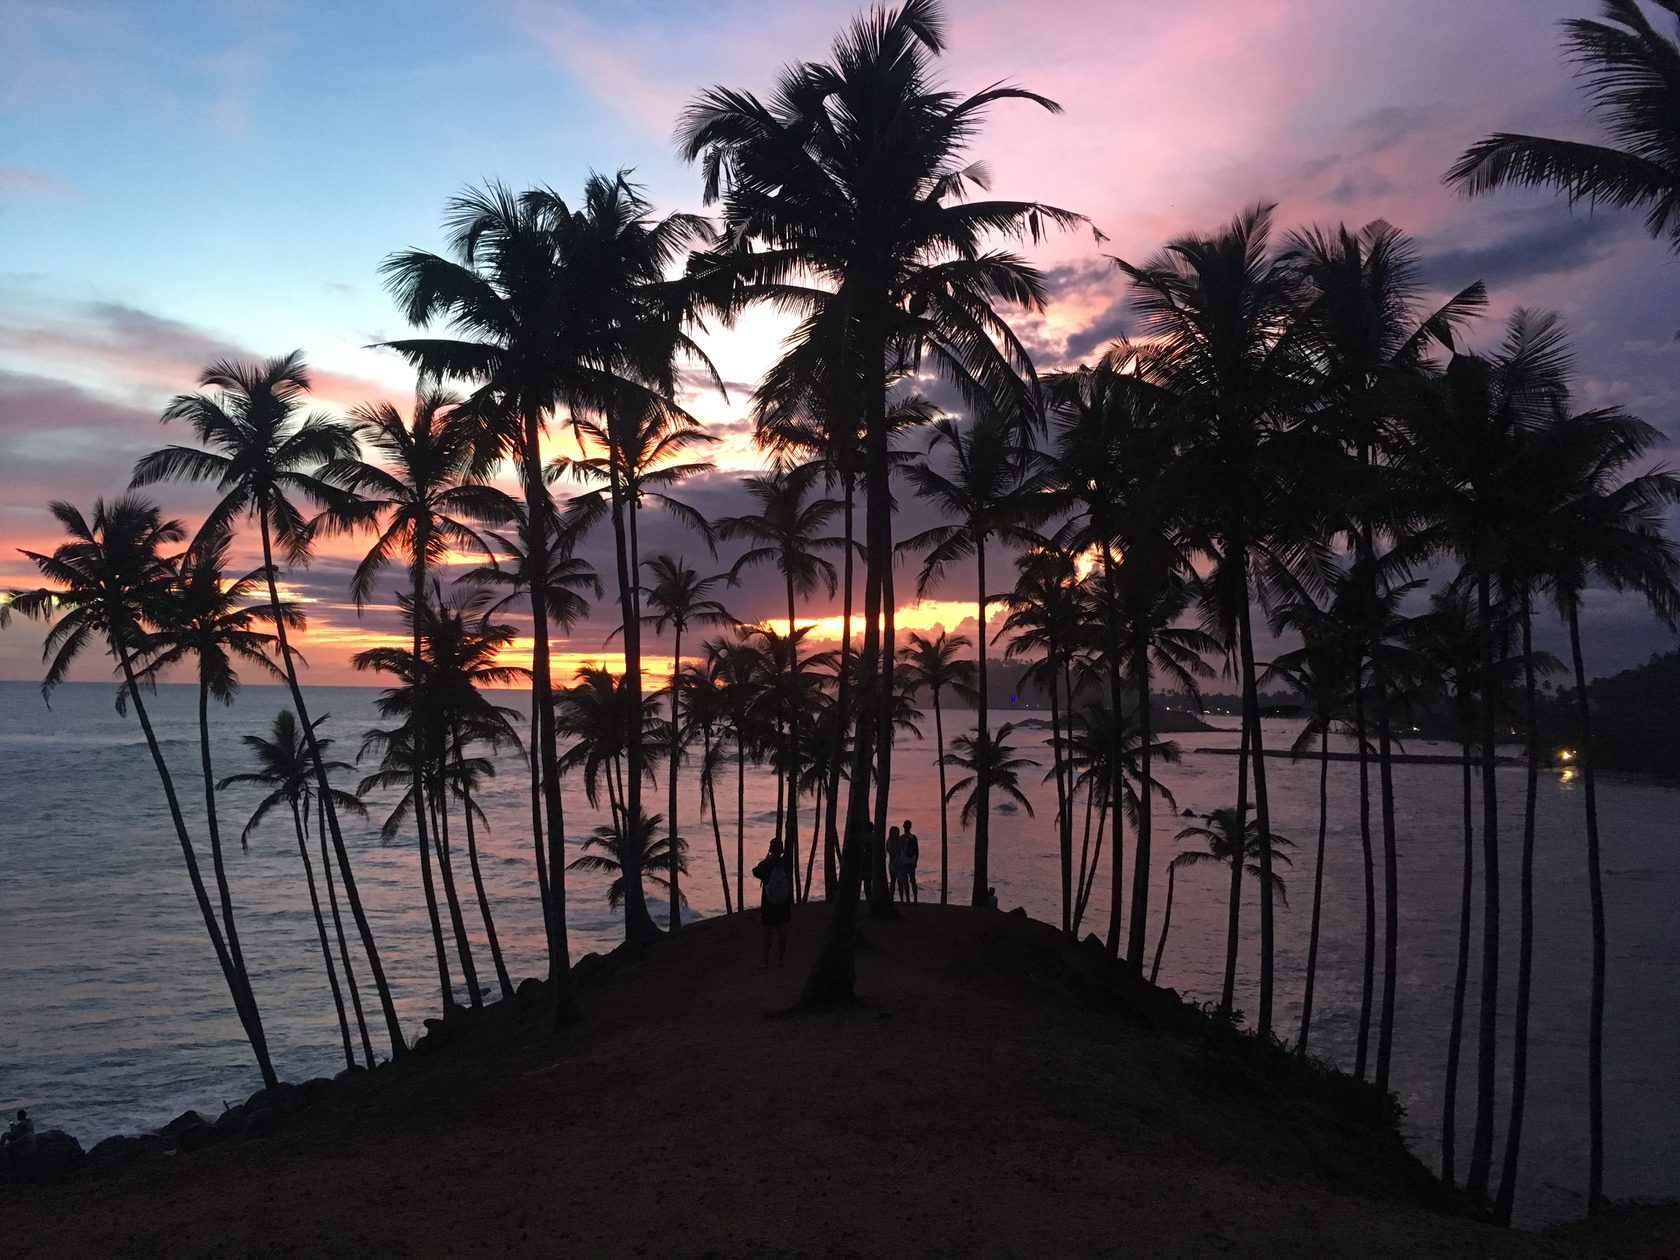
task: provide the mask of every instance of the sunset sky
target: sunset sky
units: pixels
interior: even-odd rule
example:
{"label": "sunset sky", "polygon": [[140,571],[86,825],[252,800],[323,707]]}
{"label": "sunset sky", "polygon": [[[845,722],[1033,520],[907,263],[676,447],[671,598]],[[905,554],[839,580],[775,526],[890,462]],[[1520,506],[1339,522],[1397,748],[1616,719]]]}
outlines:
{"label": "sunset sky", "polygon": [[[408,399],[414,378],[394,355],[367,347],[405,332],[375,274],[381,258],[401,247],[441,248],[440,212],[451,193],[488,178],[575,195],[588,172],[632,168],[661,210],[701,210],[699,175],[676,158],[671,131],[682,104],[714,82],[766,92],[783,62],[822,55],[855,3],[623,2],[204,3],[0,2],[0,589],[33,581],[17,547],[49,548],[56,537],[46,501],[119,494],[138,455],[189,434],[157,425],[160,408],[218,356],[272,356],[302,347],[317,372],[317,405],[336,412],[367,398]],[[1591,134],[1558,42],[1557,19],[1597,8],[1587,0],[1187,0],[1183,3],[964,0],[949,5],[948,84],[968,91],[1008,78],[1059,100],[1066,113],[1000,107],[973,152],[992,166],[997,191],[1086,212],[1109,240],[1073,233],[1035,250],[1055,295],[1047,315],[1018,321],[1044,370],[1089,359],[1126,325],[1123,287],[1103,252],[1141,261],[1175,233],[1216,227],[1248,202],[1277,201],[1279,226],[1388,218],[1417,238],[1430,282],[1445,291],[1484,279],[1494,302],[1474,344],[1496,343],[1502,315],[1518,305],[1561,310],[1577,342],[1582,402],[1620,404],[1680,437],[1675,261],[1628,214],[1573,210],[1552,196],[1512,194],[1463,202],[1439,178],[1463,147],[1492,129]],[[743,509],[732,480],[754,460],[742,423],[751,384],[775,352],[779,326],[760,316],[705,339],[731,391],[684,399],[723,436],[718,470],[686,495],[711,517]],[[344,589],[356,542],[338,541],[291,584],[309,605],[311,677],[343,681],[348,653],[391,624],[378,609],[358,623]],[[1587,606],[1595,673],[1621,667],[1674,644],[1639,607],[1596,593]],[[41,629],[27,623],[0,633],[0,678],[38,679]],[[643,550],[682,549],[699,568],[723,569],[694,537],[654,519]],[[737,616],[773,616],[780,600],[768,573],[726,596]],[[165,485],[153,491],[170,513],[192,518],[209,502],[205,489]],[[598,658],[613,609],[601,605],[567,650]],[[950,602],[904,613],[899,624],[957,626],[963,607]],[[960,572],[935,597],[969,601],[973,577]],[[611,541],[604,532],[591,552],[605,570]],[[79,677],[105,677],[105,662],[88,661]]]}

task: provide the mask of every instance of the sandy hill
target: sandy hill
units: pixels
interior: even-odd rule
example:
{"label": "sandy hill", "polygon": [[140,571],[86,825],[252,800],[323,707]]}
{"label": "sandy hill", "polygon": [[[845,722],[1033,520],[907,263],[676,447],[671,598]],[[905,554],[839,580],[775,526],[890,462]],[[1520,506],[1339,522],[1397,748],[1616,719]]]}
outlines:
{"label": "sandy hill", "polygon": [[319,1094],[265,1137],[152,1156],[113,1174],[83,1173],[64,1183],[0,1189],[0,1250],[11,1256],[551,1255],[556,1256],[1547,1256],[1665,1254],[1647,1225],[1621,1225],[1643,1250],[1626,1250],[1603,1232],[1589,1241],[1505,1232],[1466,1218],[1402,1146],[1370,1091],[1239,1038],[1025,917],[921,905],[894,922],[868,925],[856,1008],[771,1018],[794,995],[825,918],[821,906],[799,912],[787,969],[760,971],[753,918],[700,922],[635,959],[618,955],[582,968],[587,1023],[556,1038],[541,994],[490,1009],[479,1023],[394,1065]]}

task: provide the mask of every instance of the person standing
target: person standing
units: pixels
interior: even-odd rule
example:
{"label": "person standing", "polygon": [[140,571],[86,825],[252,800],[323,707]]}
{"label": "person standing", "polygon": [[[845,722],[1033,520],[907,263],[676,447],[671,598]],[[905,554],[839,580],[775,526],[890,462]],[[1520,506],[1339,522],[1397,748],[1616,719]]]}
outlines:
{"label": "person standing", "polygon": [[764,929],[761,966],[768,968],[773,940],[777,946],[777,966],[782,966],[785,962],[789,923],[791,918],[792,886],[784,859],[782,841],[778,838],[772,840],[767,856],[752,869],[752,875],[761,882],[761,922]]}
{"label": "person standing", "polygon": [[889,895],[892,900],[902,900],[903,868],[903,839],[899,827],[893,826],[889,831],[886,843],[887,868],[889,883]]}
{"label": "person standing", "polygon": [[905,899],[912,902],[919,901],[919,886],[916,873],[919,862],[919,839],[913,830],[911,820],[907,819],[903,822],[902,847]]}

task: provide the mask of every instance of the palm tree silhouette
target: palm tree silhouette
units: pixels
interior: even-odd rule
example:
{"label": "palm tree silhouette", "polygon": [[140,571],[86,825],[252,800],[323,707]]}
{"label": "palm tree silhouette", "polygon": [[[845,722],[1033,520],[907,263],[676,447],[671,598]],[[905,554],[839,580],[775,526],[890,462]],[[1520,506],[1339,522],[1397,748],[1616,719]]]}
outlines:
{"label": "palm tree silhouette", "polygon": [[90,517],[66,502],[54,501],[49,509],[69,537],[49,554],[24,550],[24,554],[52,585],[15,594],[8,603],[9,612],[50,622],[42,657],[49,662],[41,690],[48,699],[83,650],[102,642],[116,660],[121,680],[119,712],[132,702],[161,783],[193,891],[231,997],[267,1088],[277,1084],[260,1018],[247,979],[231,954],[204,883],[175,788],[142,695],[148,684],[142,677],[146,611],[163,597],[176,575],[160,548],[183,541],[187,533],[179,521],[163,519],[154,503],[126,494],[110,503],[97,499]]}
{"label": "palm tree silhouette", "polygon": [[199,530],[200,537],[215,537],[244,517],[256,521],[281,662],[292,703],[315,764],[318,800],[323,806],[345,890],[385,1018],[393,1056],[400,1056],[407,1048],[349,858],[301,688],[280,605],[276,546],[290,565],[307,563],[315,534],[294,500],[298,495],[329,511],[347,506],[347,494],[318,476],[323,465],[356,456],[357,444],[351,427],[318,414],[297,416],[311,385],[301,351],[260,363],[220,361],[203,371],[199,384],[214,393],[178,394],[164,410],[163,421],[182,420],[191,427],[201,447],[170,446],[139,459],[130,484],[140,486],[166,480],[210,481],[222,495]]}
{"label": "palm tree silhouette", "polygon": [[[822,588],[832,598],[838,585],[835,566],[817,553],[844,546],[844,539],[822,533],[842,506],[830,498],[810,498],[819,467],[807,464],[799,469],[743,479],[742,485],[758,512],[723,518],[716,523],[717,534],[726,539],[744,539],[754,544],[737,559],[728,576],[733,584],[748,567],[771,566],[783,577],[788,633],[774,641],[787,647],[779,662],[785,672],[783,695],[791,699],[800,665],[798,646],[802,635],[796,628],[797,600]],[[784,853],[792,886],[798,887],[798,851],[797,824],[799,788],[798,759],[800,716],[798,707],[790,704],[776,714],[783,736],[783,772],[787,779],[785,793]]]}
{"label": "palm tree silhouette", "polygon": [[670,688],[670,729],[672,738],[668,768],[668,849],[669,873],[664,885],[672,893],[669,926],[673,931],[679,926],[680,882],[678,832],[678,802],[676,777],[682,749],[682,716],[679,709],[682,636],[691,625],[733,623],[733,618],[721,604],[708,596],[711,589],[726,578],[723,574],[703,578],[682,559],[662,552],[644,562],[651,580],[642,590],[652,614],[648,619],[659,634],[670,628],[674,636]]}
{"label": "palm tree silhouette", "polygon": [[901,649],[900,657],[908,685],[915,690],[924,690],[929,693],[934,711],[936,736],[936,761],[939,779],[940,819],[940,904],[948,902],[948,828],[946,767],[941,702],[942,695],[948,691],[966,699],[974,696],[975,662],[958,654],[971,645],[965,635],[947,633],[942,629],[934,638],[911,632],[906,648]]}
{"label": "palm tree silhouette", "polygon": [[[989,539],[1029,546],[1034,539],[1028,528],[1038,507],[1038,482],[1028,469],[1029,457],[1016,432],[999,417],[976,419],[964,429],[948,418],[933,423],[929,449],[949,447],[952,473],[947,475],[922,462],[908,467],[907,476],[918,493],[955,521],[930,527],[901,544],[902,551],[926,553],[916,587],[922,596],[952,562],[973,555],[976,574],[976,747],[988,742],[987,614],[991,596],[986,577],[986,545]],[[974,817],[972,906],[988,905],[989,873],[989,776],[979,774],[975,781],[975,811],[964,810],[963,820]]]}
{"label": "palm tree silhouette", "polygon": [[[1637,0],[1602,0],[1602,20],[1579,18],[1564,20],[1565,45],[1588,94],[1590,108],[1604,121],[1608,143],[1563,140],[1501,131],[1467,148],[1443,179],[1470,196],[1507,186],[1555,188],[1570,200],[1646,210],[1645,225],[1652,238],[1667,236],[1671,249],[1680,250],[1680,107],[1680,87],[1673,70],[1680,58],[1680,43],[1657,30]],[[1659,8],[1673,12],[1670,0],[1655,0]]]}
{"label": "palm tree silhouette", "polygon": [[[1275,868],[1278,863],[1290,865],[1290,858],[1279,849],[1293,846],[1293,842],[1280,835],[1262,830],[1257,819],[1249,819],[1246,809],[1223,808],[1198,816],[1200,821],[1184,827],[1176,834],[1177,841],[1196,840],[1207,844],[1205,849],[1184,851],[1174,858],[1169,868],[1208,863],[1238,867],[1236,881],[1240,887],[1241,873],[1269,883],[1275,895],[1287,905],[1285,881]],[[1228,1000],[1221,1005],[1228,1015],[1234,1015],[1234,1009]],[[1268,860],[1261,859],[1268,846],[1272,850]]]}
{"label": "palm tree silhouette", "polygon": [[[220,779],[218,788],[248,785],[269,790],[258,802],[241,832],[241,845],[248,847],[251,836],[276,808],[285,805],[291,814],[326,972],[340,1026],[347,1067],[357,1067],[347,1013],[318,896],[308,844],[309,816],[313,801],[313,775],[307,744],[298,728],[296,716],[289,708],[278,711],[266,735],[247,734],[240,740],[250,751],[258,769]],[[366,1067],[374,1066],[373,1052],[349,960],[335,901],[332,906],[347,986],[351,989]],[[367,808],[355,795],[335,789],[339,811],[363,816]],[[328,773],[352,768],[346,762],[334,761],[327,764]],[[323,870],[330,881],[330,866],[323,833]],[[317,738],[324,753],[331,739]]]}
{"label": "palm tree silhouette", "polygon": [[[568,864],[568,869],[606,873],[613,876],[608,888],[609,909],[620,910],[625,903],[627,880],[620,827],[610,824],[603,824],[593,829],[583,843],[585,851]],[[665,891],[675,901],[681,894],[669,884],[667,872],[674,867],[681,873],[687,874],[686,842],[678,837],[676,855],[666,852],[672,842],[669,831],[660,834],[661,816],[643,814],[636,829],[639,834],[641,851],[646,859],[643,877]]]}
{"label": "palm tree silhouette", "polygon": [[[1180,456],[1171,468],[1175,482],[1165,493],[1184,496],[1194,545],[1213,563],[1205,588],[1206,618],[1230,643],[1239,662],[1248,757],[1239,757],[1237,814],[1246,816],[1248,769],[1253,769],[1255,814],[1262,834],[1271,828],[1264,745],[1260,722],[1251,611],[1256,582],[1301,548],[1287,518],[1308,500],[1291,492],[1300,461],[1289,458],[1276,441],[1280,418],[1290,414],[1307,394],[1306,346],[1294,331],[1300,288],[1297,272],[1270,253],[1271,208],[1260,204],[1246,210],[1217,235],[1179,237],[1141,267],[1115,260],[1134,283],[1131,305],[1139,318],[1139,338],[1156,346],[1147,356],[1143,374],[1174,394],[1183,427]],[[1260,880],[1260,985],[1257,1030],[1263,1038],[1271,1034],[1274,964],[1273,881]],[[1268,873],[1273,848],[1261,846],[1258,860]],[[1233,887],[1240,882],[1241,868],[1233,863]]]}
{"label": "palm tree silhouette", "polygon": [[[1023,98],[1055,111],[1053,102],[1013,86],[998,85],[964,98],[933,84],[933,60],[944,47],[942,8],[933,0],[908,0],[900,7],[859,18],[834,42],[830,61],[789,67],[768,104],[743,91],[712,87],[688,105],[678,129],[681,152],[701,164],[707,203],[722,201],[726,247],[713,252],[717,269],[740,284],[739,302],[770,300],[802,320],[782,359],[766,376],[754,398],[823,396],[826,413],[862,430],[866,510],[866,581],[853,766],[836,910],[801,998],[808,1005],[849,999],[854,990],[853,928],[867,826],[885,824],[891,776],[867,772],[891,748],[881,740],[891,685],[889,577],[892,555],[887,388],[896,366],[926,363],[970,393],[1023,415],[1032,413],[1030,357],[995,309],[1000,302],[1041,308],[1045,295],[1040,274],[1016,256],[983,247],[990,234],[1039,239],[1048,226],[1074,226],[1081,217],[1041,203],[962,199],[987,183],[985,171],[962,161],[985,110],[998,101]],[[873,815],[867,794],[877,788]]]}
{"label": "palm tree silhouette", "polygon": [[959,818],[966,825],[972,825],[982,808],[986,808],[994,790],[1015,802],[1031,816],[1034,812],[1030,800],[1019,787],[1019,773],[1026,768],[1039,765],[1038,761],[1018,756],[1007,741],[1016,726],[1012,723],[1005,723],[989,736],[965,733],[954,738],[952,751],[944,755],[944,764],[967,772],[949,786],[943,798],[947,801],[967,792]]}

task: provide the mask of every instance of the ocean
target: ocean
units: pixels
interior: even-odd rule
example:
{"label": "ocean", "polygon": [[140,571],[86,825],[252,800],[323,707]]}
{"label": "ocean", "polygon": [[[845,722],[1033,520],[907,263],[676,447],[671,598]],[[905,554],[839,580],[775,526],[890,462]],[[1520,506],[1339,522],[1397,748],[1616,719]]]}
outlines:
{"label": "ocean", "polygon": [[[64,1128],[84,1141],[158,1126],[189,1106],[211,1113],[261,1084],[204,932],[139,724],[116,713],[112,684],[66,684],[47,707],[34,684],[0,684],[0,1110],[28,1107],[41,1128]],[[1605,1039],[1606,1191],[1616,1199],[1680,1199],[1680,1098],[1671,1073],[1680,1036],[1680,962],[1673,935],[1680,895],[1680,789],[1606,775],[1599,786],[1610,941]],[[1537,819],[1535,980],[1518,1222],[1535,1226],[1582,1215],[1586,1165],[1586,1034],[1590,952],[1580,782],[1550,771],[1541,780]],[[1405,1136],[1424,1163],[1438,1166],[1441,1094],[1456,947],[1461,838],[1458,770],[1448,765],[1395,767],[1400,855],[1399,980],[1392,1084],[1405,1108]],[[337,1072],[344,1059],[289,817],[277,814],[241,849],[237,838],[259,795],[248,788],[219,793],[219,810],[242,942],[278,1071],[291,1080]],[[1311,1045],[1316,1056],[1351,1069],[1358,1014],[1363,922],[1356,765],[1332,763],[1323,931]],[[386,803],[373,802],[369,822],[347,821],[352,860],[405,1028],[412,1038],[440,1004],[414,844],[378,840]],[[489,821],[478,841],[496,925],[514,980],[545,972],[523,763],[513,754],[478,797]],[[1317,828],[1317,761],[1268,760],[1275,831],[1296,841],[1277,918],[1277,1030],[1292,1040],[1299,1028]],[[1053,787],[1031,775],[1033,809],[993,814],[991,876],[1001,903],[1055,922],[1060,912]],[[1197,1001],[1217,999],[1224,969],[1227,873],[1205,865],[1180,871],[1159,980]],[[939,819],[931,714],[925,742],[903,737],[894,756],[893,819],[913,818],[922,840],[921,895],[937,900]],[[209,879],[197,741],[195,689],[165,685],[148,702]],[[1157,771],[1183,812],[1234,805],[1236,758],[1193,750],[1236,745],[1235,719],[1216,718],[1228,730],[1176,736],[1185,760]],[[1514,993],[1523,770],[1498,770],[1504,825],[1501,1032],[1508,1040]],[[283,688],[248,686],[233,707],[212,711],[217,777],[250,769],[240,736],[263,731],[286,700]],[[698,777],[679,776],[683,832],[690,839],[689,918],[723,911],[711,825],[700,816]],[[572,957],[613,948],[623,925],[607,905],[605,876],[572,873],[568,886]],[[313,687],[307,696],[346,760],[375,721],[373,688]],[[1148,946],[1153,956],[1181,817],[1157,807]],[[761,857],[774,825],[775,779],[748,767],[746,865]],[[1237,1008],[1255,1012],[1258,908],[1251,884],[1245,904]],[[1474,1111],[1475,952],[1458,1118],[1464,1168]],[[570,850],[604,818],[568,780],[565,809]],[[952,811],[950,899],[968,900],[972,854]],[[1108,843],[1082,932],[1107,930]],[[457,821],[453,829],[464,912],[475,940],[483,941]],[[735,872],[733,771],[719,789],[731,882]],[[1019,728],[1011,739],[1048,770],[1047,733]],[[1299,723],[1267,720],[1268,746],[1287,747]],[[360,978],[377,1047],[377,1011],[364,969]],[[480,985],[495,985],[487,950],[478,950]],[[1413,739],[1406,751],[1452,753],[1454,748]],[[969,715],[951,712],[946,731],[959,731]],[[994,723],[1045,715],[995,712]],[[808,840],[812,807],[804,802],[800,830]],[[664,811],[663,780],[647,808]]]}

